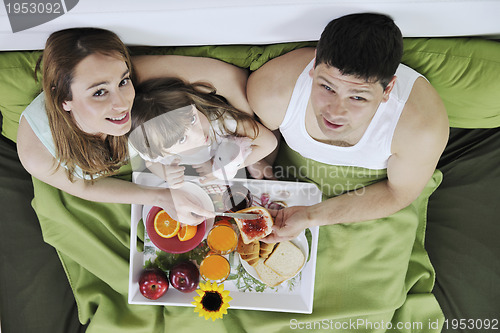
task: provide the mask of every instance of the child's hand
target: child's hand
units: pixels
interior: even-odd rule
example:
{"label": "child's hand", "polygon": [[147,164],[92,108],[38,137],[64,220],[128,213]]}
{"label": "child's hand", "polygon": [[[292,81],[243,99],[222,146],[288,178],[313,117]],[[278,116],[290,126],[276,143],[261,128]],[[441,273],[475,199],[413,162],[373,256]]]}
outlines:
{"label": "child's hand", "polygon": [[181,187],[184,182],[184,176],[185,166],[179,166],[178,163],[181,162],[177,159],[169,165],[161,165],[161,169],[160,173],[161,173],[164,180],[168,182],[170,188],[175,189]]}
{"label": "child's hand", "polygon": [[193,165],[192,164],[193,167],[197,172],[201,178],[200,179],[200,183],[204,184],[205,183],[209,182],[216,179],[213,175],[212,172],[212,159],[211,159],[201,164]]}

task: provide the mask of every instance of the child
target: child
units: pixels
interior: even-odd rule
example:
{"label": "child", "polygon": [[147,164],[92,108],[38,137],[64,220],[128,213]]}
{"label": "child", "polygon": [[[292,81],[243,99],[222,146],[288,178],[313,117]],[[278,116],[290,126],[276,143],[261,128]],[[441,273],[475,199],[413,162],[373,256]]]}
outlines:
{"label": "child", "polygon": [[239,169],[259,161],[273,151],[277,143],[273,134],[266,128],[254,120],[252,116],[231,106],[224,97],[216,94],[214,87],[207,83],[188,84],[178,78],[157,78],[140,83],[136,88],[136,95],[132,111],[132,130],[129,135],[129,143],[146,162],[146,166],[154,173],[168,182],[171,188],[177,188],[183,185],[185,167],[180,165],[192,165],[201,177],[202,183],[215,179],[229,179],[234,177]]}

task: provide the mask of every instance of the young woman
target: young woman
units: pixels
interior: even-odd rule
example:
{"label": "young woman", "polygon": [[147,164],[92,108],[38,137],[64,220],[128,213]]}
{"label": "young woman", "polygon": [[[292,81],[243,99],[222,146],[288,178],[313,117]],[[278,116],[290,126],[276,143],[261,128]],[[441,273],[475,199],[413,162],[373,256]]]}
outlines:
{"label": "young woman", "polygon": [[[179,190],[147,187],[111,177],[128,159],[127,139],[124,135],[131,129],[130,112],[135,94],[131,80],[132,66],[127,49],[115,34],[107,30],[91,28],[74,28],[53,33],[48,39],[43,55],[43,92],[30,104],[21,117],[17,140],[19,157],[25,169],[35,177],[70,194],[92,201],[123,203],[131,203],[160,206],[186,224],[199,224],[206,217],[212,217],[213,213],[199,207]],[[204,76],[228,90],[230,96],[231,85],[244,92],[246,81],[246,74],[236,67],[211,59],[194,59],[187,57],[165,56],[160,57],[146,56],[137,59],[139,76],[148,77],[151,72],[165,76],[179,76],[189,80],[197,80]]]}
{"label": "young woman", "polygon": [[180,187],[184,180],[184,165],[192,165],[202,178],[201,182],[207,182],[215,178],[226,179],[234,177],[239,169],[258,161],[272,152],[276,146],[276,139],[272,133],[253,119],[249,114],[233,107],[224,97],[216,94],[214,87],[208,83],[199,82],[191,84],[175,78],[158,78],[145,81],[138,85],[132,115],[132,130],[129,136],[130,143],[146,162],[146,166],[169,183],[171,188]]}

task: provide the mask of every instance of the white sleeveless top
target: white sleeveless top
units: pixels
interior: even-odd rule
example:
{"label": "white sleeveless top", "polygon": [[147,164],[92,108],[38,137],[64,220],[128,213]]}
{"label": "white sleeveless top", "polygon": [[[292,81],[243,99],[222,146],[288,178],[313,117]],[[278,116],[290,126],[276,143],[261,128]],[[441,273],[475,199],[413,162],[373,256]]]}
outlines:
{"label": "white sleeveless top", "polygon": [[349,147],[340,147],[316,141],[307,133],[305,123],[305,116],[312,85],[312,79],[308,74],[314,63],[314,58],[304,70],[298,78],[284,119],[279,128],[284,139],[289,147],[304,157],[326,164],[361,167],[371,169],[386,169],[388,160],[391,155],[391,145],[394,132],[402,111],[409,96],[415,80],[422,75],[401,63],[396,72],[397,79],[394,87],[387,102],[381,103],[364,134],[358,143]]}
{"label": "white sleeveless top", "polygon": [[[33,100],[23,112],[20,116],[25,118],[37,137],[51,154],[55,158],[57,159],[55,145],[49,124],[49,122],[45,106],[45,96],[43,91]],[[91,180],[90,176],[84,174],[82,170],[79,166],[75,166],[73,175],[75,178]],[[66,167],[65,163],[61,163],[61,166]],[[94,177],[94,179],[98,177],[98,175]]]}

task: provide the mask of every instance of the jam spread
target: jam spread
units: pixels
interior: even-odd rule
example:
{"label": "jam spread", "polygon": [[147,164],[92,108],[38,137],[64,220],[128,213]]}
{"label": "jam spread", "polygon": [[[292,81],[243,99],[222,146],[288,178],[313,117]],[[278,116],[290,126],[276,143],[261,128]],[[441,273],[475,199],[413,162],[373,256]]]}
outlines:
{"label": "jam spread", "polygon": [[265,233],[266,228],[267,224],[264,216],[260,215],[259,218],[251,220],[242,220],[242,232],[244,232],[249,238],[253,238],[264,233]]}

